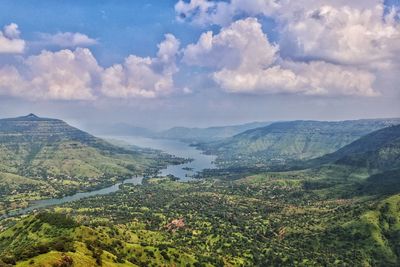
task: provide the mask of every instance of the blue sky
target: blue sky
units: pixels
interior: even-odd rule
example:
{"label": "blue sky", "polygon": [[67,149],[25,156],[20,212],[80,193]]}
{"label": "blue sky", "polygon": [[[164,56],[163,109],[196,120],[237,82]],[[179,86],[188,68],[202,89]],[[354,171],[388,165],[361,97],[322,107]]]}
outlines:
{"label": "blue sky", "polygon": [[29,0],[15,1],[1,1],[0,18],[0,24],[5,25],[11,22],[17,23],[22,31],[22,36],[28,40],[35,40],[38,33],[77,32],[81,32],[99,40],[100,44],[92,48],[93,52],[103,64],[111,64],[118,60],[122,60],[125,56],[133,53],[144,56],[155,54],[157,49],[156,44],[162,40],[164,34],[170,32],[179,37],[182,42],[193,40],[200,34],[201,30],[186,24],[179,23],[175,20],[174,1],[132,1],[128,0],[112,1],[101,1],[97,0],[87,1],[33,1]]}
{"label": "blue sky", "polygon": [[2,0],[0,4],[0,110],[4,117],[33,112],[50,117],[60,117],[79,125],[102,120],[123,122],[150,127],[167,127],[177,125],[200,126],[238,123],[257,120],[319,119],[326,120],[400,116],[398,78],[400,53],[399,1],[393,0],[384,2],[371,0],[361,1],[293,1],[231,0],[227,1],[185,0],[146,1],[142,0],[94,1],[11,1]]}

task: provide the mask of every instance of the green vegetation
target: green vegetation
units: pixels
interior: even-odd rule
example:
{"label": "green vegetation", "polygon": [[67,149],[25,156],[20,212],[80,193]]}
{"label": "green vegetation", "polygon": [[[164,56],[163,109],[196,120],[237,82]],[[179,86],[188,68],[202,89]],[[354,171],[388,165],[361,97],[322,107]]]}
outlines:
{"label": "green vegetation", "polygon": [[271,167],[279,165],[283,166],[289,164],[293,161],[311,159],[337,150],[363,136],[376,130],[392,125],[399,124],[399,119],[378,119],[376,120],[365,120],[334,122],[306,121],[281,122],[275,123],[265,127],[249,130],[235,136],[219,141],[200,144],[199,147],[208,153],[218,155],[217,163],[221,168],[244,167]]}
{"label": "green vegetation", "polygon": [[[203,174],[206,178],[185,183],[178,182],[174,177],[153,178],[147,175],[142,185],[122,184],[119,191],[106,195],[99,195],[42,210],[29,215],[0,220],[0,266],[235,266],[376,266],[389,267],[400,266],[400,173],[399,150],[400,126],[392,126],[369,134],[333,153],[311,161],[297,162],[300,169],[287,171],[263,171],[263,167],[254,165],[223,168],[215,171],[209,170]],[[96,139],[91,145],[82,141],[78,147],[69,145],[78,141],[63,137],[55,149],[37,148],[38,140],[24,152],[2,154],[4,165],[9,171],[0,175],[3,191],[9,202],[2,205],[11,205],[32,197],[34,188],[38,191],[34,197],[41,197],[40,192],[58,192],[51,180],[39,174],[44,171],[61,174],[74,172],[77,184],[83,185],[100,171],[112,177],[124,171],[130,171],[130,175],[145,170],[145,165],[155,162],[154,151],[131,152]],[[308,129],[300,130],[305,134],[314,131],[311,148],[322,146],[322,131]],[[370,121],[360,121],[358,125],[361,132],[363,123],[369,125]],[[175,160],[164,155],[163,162]],[[80,168],[79,161],[91,167]],[[31,194],[23,194],[24,190],[32,190]],[[21,161],[18,156],[28,155]],[[77,160],[66,166],[70,159]],[[15,165],[12,156],[20,163]],[[18,193],[11,196],[11,190]],[[343,123],[351,128],[356,126]],[[142,165],[144,158],[147,163]]]}
{"label": "green vegetation", "polygon": [[152,136],[159,138],[180,140],[185,142],[192,143],[205,142],[221,140],[225,138],[228,138],[240,133],[248,130],[266,126],[270,124],[270,122],[254,122],[240,125],[226,126],[203,128],[196,128],[176,127],[157,133],[153,133]]}
{"label": "green vegetation", "polygon": [[379,130],[367,135],[344,147],[333,153],[311,161],[312,164],[317,164],[332,163],[355,166],[363,167],[371,169],[385,170],[389,170],[400,166],[400,125],[389,127]]}
{"label": "green vegetation", "polygon": [[[81,262],[83,254],[87,262],[107,264],[134,264],[140,266],[167,266],[173,263],[180,266],[280,266],[398,266],[400,257],[399,243],[400,229],[400,193],[385,198],[374,195],[362,195],[354,196],[350,190],[345,195],[339,181],[349,176],[329,177],[337,183],[310,187],[310,182],[322,182],[328,178],[330,170],[326,169],[314,172],[310,170],[297,172],[259,174],[232,181],[213,179],[187,183],[174,182],[169,179],[149,179],[144,186],[123,185],[121,190],[114,194],[94,197],[66,204],[48,213],[40,213],[15,222],[10,220],[6,230],[0,236],[0,246],[4,251],[1,255],[3,262],[15,261],[22,266],[32,259],[38,265],[52,260],[59,261],[66,255],[76,262]],[[38,248],[26,244],[39,243],[49,248],[38,254]],[[67,247],[54,247],[57,240],[61,240]],[[353,181],[365,181],[353,173]],[[326,194],[329,190],[343,195]],[[31,257],[20,257],[27,254]]]}
{"label": "green vegetation", "polygon": [[81,191],[85,191],[107,186],[135,175],[153,174],[168,164],[179,163],[183,161],[161,152],[148,149],[133,148],[129,149],[113,145],[82,131],[70,126],[61,120],[40,118],[32,114],[24,117],[0,120],[0,213],[26,206],[30,200],[68,195]]}

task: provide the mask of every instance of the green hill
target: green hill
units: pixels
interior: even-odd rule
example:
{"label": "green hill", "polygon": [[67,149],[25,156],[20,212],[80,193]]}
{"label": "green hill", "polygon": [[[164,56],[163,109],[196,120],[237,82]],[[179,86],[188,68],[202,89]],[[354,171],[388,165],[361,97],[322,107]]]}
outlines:
{"label": "green hill", "polygon": [[[299,180],[271,173],[267,176],[246,177],[233,183],[212,180],[184,183],[155,179],[143,186],[124,185],[116,194],[97,196],[73,202],[28,216],[3,222],[4,229],[0,233],[0,266],[106,266],[316,266],[399,266],[399,249],[400,219],[399,214],[400,194],[378,199],[357,198],[345,199],[320,197],[317,190],[303,190]],[[66,261],[74,264],[56,265]]]}
{"label": "green hill", "polygon": [[357,140],[333,153],[329,154],[317,159],[310,161],[316,164],[321,164],[332,163],[362,167],[370,169],[385,170],[400,168],[400,125],[385,128],[371,133]]}
{"label": "green hill", "polygon": [[43,118],[31,114],[27,116],[0,120],[0,193],[0,211],[27,205],[27,200],[71,194],[80,191],[90,190],[112,184],[119,180],[158,169],[166,164],[170,157],[157,151],[145,149],[127,149],[113,145],[69,125],[62,120]]}
{"label": "green hill", "polygon": [[265,126],[270,124],[270,122],[253,122],[249,123],[240,125],[200,128],[175,127],[155,134],[154,136],[158,138],[173,139],[180,140],[186,142],[207,142],[221,140],[225,138],[231,137],[242,132],[252,129]]}
{"label": "green hill", "polygon": [[374,131],[392,125],[400,124],[400,119],[370,119],[368,120],[340,121],[336,122],[312,121],[302,121],[282,122],[274,123],[265,127],[249,130],[221,141],[202,144],[199,147],[209,153],[217,154],[219,156],[218,163],[223,164],[253,166],[258,164],[267,165],[275,165],[278,163],[287,163],[294,160],[305,160],[321,156],[335,151],[365,135]]}

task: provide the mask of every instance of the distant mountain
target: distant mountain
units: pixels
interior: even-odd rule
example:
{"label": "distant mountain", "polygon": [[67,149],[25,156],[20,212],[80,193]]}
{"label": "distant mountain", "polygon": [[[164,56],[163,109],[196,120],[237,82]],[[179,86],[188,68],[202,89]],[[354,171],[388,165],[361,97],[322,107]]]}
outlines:
{"label": "distant mountain", "polygon": [[100,135],[108,135],[121,136],[128,135],[154,138],[178,140],[189,143],[207,142],[221,140],[225,138],[231,137],[239,133],[252,129],[265,126],[270,124],[270,122],[253,122],[240,125],[222,126],[203,128],[175,127],[166,130],[160,131],[151,130],[146,128],[136,126],[126,123],[107,124],[107,123],[98,124],[90,123],[85,127],[90,130],[90,131]]}
{"label": "distant mountain", "polygon": [[200,148],[210,153],[219,155],[219,162],[227,162],[232,165],[246,165],[265,164],[269,165],[279,163],[284,163],[291,160],[305,160],[321,156],[335,151],[363,136],[376,130],[393,125],[400,124],[400,119],[369,119],[365,120],[341,121],[336,122],[314,121],[302,121],[280,122],[274,123],[265,127],[252,129],[223,140],[209,143],[201,144]]}
{"label": "distant mountain", "polygon": [[384,128],[371,133],[347,145],[335,152],[313,160],[312,162],[320,164],[333,163],[344,165],[349,165],[359,167],[365,167],[369,169],[388,170],[400,168],[400,125],[397,125]]}
{"label": "distant mountain", "polygon": [[219,140],[226,138],[231,137],[239,133],[252,129],[265,126],[271,124],[270,122],[253,122],[240,125],[226,126],[213,127],[205,128],[198,128],[176,127],[172,128],[162,132],[157,133],[155,136],[159,138],[172,139],[180,140],[186,142],[207,142]]}
{"label": "distant mountain", "polygon": [[105,123],[99,124],[95,124],[91,123],[86,126],[87,129],[96,134],[103,135],[110,135],[121,136],[130,135],[134,136],[151,137],[155,134],[155,132],[149,129],[132,125],[127,123],[121,123],[109,124]]}
{"label": "distant mountain", "polygon": [[97,143],[104,143],[103,141],[85,132],[71,126],[70,126],[62,120],[46,118],[41,118],[33,114],[28,114],[30,115],[14,118],[0,119],[0,144],[4,146],[14,146],[19,144],[34,143],[49,143],[63,141],[78,141],[87,145],[93,145]]}
{"label": "distant mountain", "polygon": [[7,119],[0,119],[0,211],[2,209],[1,205],[10,195],[18,193],[26,199],[41,198],[48,196],[63,195],[79,191],[89,190],[114,183],[118,180],[142,173],[151,169],[156,169],[167,161],[169,156],[162,154],[163,159],[157,151],[136,148],[128,149],[113,145],[105,141],[69,125],[62,120],[46,118],[41,118],[33,114],[26,116]]}

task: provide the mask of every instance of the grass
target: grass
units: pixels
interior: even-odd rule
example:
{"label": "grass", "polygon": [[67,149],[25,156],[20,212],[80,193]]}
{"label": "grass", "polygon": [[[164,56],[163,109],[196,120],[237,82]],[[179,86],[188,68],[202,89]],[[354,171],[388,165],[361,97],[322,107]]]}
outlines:
{"label": "grass", "polygon": [[[147,183],[141,186],[125,185],[117,192],[109,195],[97,196],[62,205],[53,209],[50,217],[39,215],[28,217],[9,225],[7,230],[0,234],[0,251],[6,248],[17,253],[37,243],[43,243],[54,248],[41,254],[62,259],[64,253],[76,262],[88,265],[101,260],[104,266],[133,266],[170,266],[174,264],[178,266],[285,266],[397,266],[399,261],[400,241],[400,194],[389,196],[357,196],[349,185],[365,182],[368,174],[364,169],[348,168],[341,166],[325,166],[314,170],[263,173],[232,181],[213,179],[180,183],[167,178],[161,179],[147,179]],[[55,241],[65,237],[73,243],[74,251],[58,251],[54,245]],[[174,220],[183,218],[184,227],[171,230],[168,225]],[[32,259],[39,263],[53,262],[53,258],[47,260],[36,255]],[[18,264],[26,264],[28,259],[18,259]],[[345,198],[338,197],[345,192],[349,195]],[[73,218],[76,223],[72,222],[67,218]]]}

